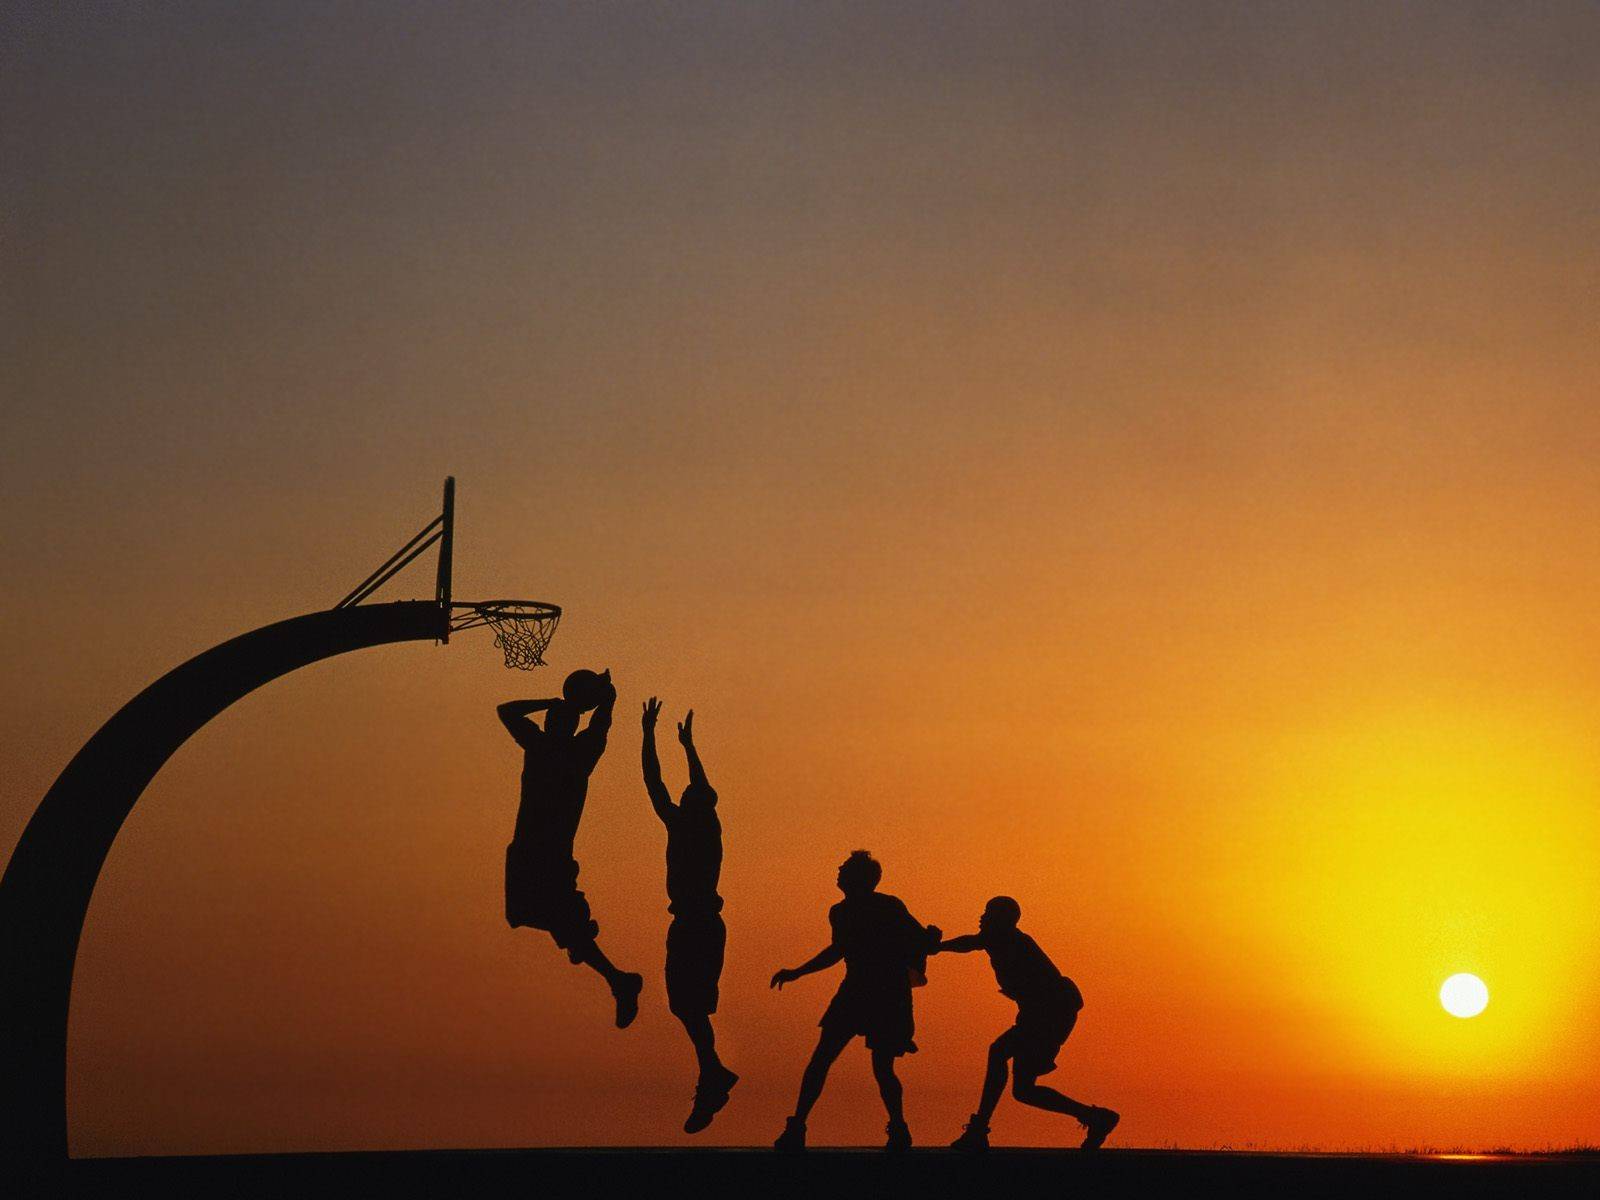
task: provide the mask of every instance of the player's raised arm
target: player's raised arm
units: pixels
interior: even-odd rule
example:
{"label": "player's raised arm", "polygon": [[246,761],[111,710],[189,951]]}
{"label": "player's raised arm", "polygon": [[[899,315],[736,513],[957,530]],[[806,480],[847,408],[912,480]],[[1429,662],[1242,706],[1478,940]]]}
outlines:
{"label": "player's raised arm", "polygon": [[560,701],[556,699],[527,699],[508,701],[497,706],[497,715],[511,736],[523,746],[532,738],[543,735],[543,731],[530,717],[536,713],[546,711]]}
{"label": "player's raised arm", "polygon": [[712,791],[693,739],[693,725],[694,713],[691,708],[683,721],[678,726],[678,738],[685,752],[689,770],[691,787]]}
{"label": "player's raised arm", "polygon": [[601,744],[602,748],[612,722],[617,693],[608,667],[600,676],[604,686],[604,694],[591,714],[584,731],[587,735],[592,733]]}
{"label": "player's raised arm", "polygon": [[654,811],[664,822],[669,821],[676,807],[672,802],[662,778],[656,743],[656,725],[662,705],[656,697],[652,697],[644,703],[642,715],[643,738],[641,755],[645,785]]}

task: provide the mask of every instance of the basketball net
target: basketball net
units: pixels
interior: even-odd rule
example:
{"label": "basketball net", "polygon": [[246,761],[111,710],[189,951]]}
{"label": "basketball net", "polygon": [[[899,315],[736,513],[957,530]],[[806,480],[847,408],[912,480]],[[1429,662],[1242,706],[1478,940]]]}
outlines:
{"label": "basketball net", "polygon": [[554,615],[518,613],[506,610],[489,610],[481,614],[494,631],[494,645],[503,652],[506,667],[527,671],[545,665],[543,655],[555,632],[559,619],[559,613]]}

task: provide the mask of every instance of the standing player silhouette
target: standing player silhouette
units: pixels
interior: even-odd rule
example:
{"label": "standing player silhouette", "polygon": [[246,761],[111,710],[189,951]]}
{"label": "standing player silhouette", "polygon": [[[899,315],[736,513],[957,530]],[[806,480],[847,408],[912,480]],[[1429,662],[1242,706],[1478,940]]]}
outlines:
{"label": "standing player silhouette", "polygon": [[677,804],[673,803],[662,777],[654,734],[662,703],[653,696],[643,706],[642,766],[645,784],[653,809],[667,829],[667,888],[672,919],[667,935],[665,972],[669,1009],[685,1028],[697,1055],[698,1077],[692,1110],[683,1126],[685,1133],[700,1133],[726,1104],[737,1077],[718,1057],[710,1016],[717,1011],[719,980],[724,960],[726,929],[721,913],[723,902],[717,891],[723,853],[721,824],[716,809],[718,797],[708,780],[693,740],[693,711],[676,727],[686,756],[690,779]]}
{"label": "standing player silhouette", "polygon": [[904,1119],[902,1086],[895,1073],[895,1058],[915,1051],[912,987],[922,980],[926,957],[940,943],[940,930],[917,922],[898,898],[876,891],[882,872],[880,864],[865,850],[854,851],[838,869],[837,885],[846,897],[830,909],[831,944],[798,968],[778,970],[770,983],[775,988],[844,960],[847,972],[820,1023],[822,1033],[802,1078],[796,1109],[774,1146],[781,1151],[800,1151],[805,1149],[805,1121],[820,1095],[832,1063],[855,1036],[863,1035],[870,1053],[873,1071],[888,1117],[886,1150],[901,1151],[911,1148],[911,1135]]}
{"label": "standing player silhouette", "polygon": [[[643,977],[616,968],[596,944],[599,931],[583,892],[577,888],[579,866],[573,856],[575,837],[583,811],[589,778],[604,751],[617,694],[608,671],[598,675],[591,671],[576,671],[567,677],[560,699],[510,701],[497,707],[499,718],[524,752],[520,803],[513,840],[506,849],[506,919],[512,927],[526,926],[547,931],[573,963],[590,966],[605,980],[616,1002],[616,1026],[624,1029],[636,1018]],[[594,709],[584,729],[577,729],[581,712]],[[546,715],[543,729],[530,718],[541,710]]]}
{"label": "standing player silhouette", "polygon": [[1033,938],[1019,929],[1020,905],[1009,896],[991,898],[979,920],[979,933],[951,938],[940,943],[937,950],[965,953],[983,949],[988,955],[1001,993],[1018,1004],[1016,1023],[991,1043],[979,1106],[953,1147],[973,1152],[988,1149],[988,1125],[1006,1084],[1009,1061],[1014,1097],[1024,1104],[1075,1117],[1086,1129],[1082,1149],[1097,1149],[1121,1119],[1112,1109],[1082,1104],[1036,1081],[1056,1068],[1055,1059],[1073,1028],[1084,1001],[1076,985],[1059,971]]}

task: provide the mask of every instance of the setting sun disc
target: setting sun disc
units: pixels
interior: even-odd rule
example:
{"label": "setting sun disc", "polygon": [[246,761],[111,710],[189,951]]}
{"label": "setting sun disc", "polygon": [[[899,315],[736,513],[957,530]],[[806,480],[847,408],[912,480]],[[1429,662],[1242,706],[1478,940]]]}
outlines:
{"label": "setting sun disc", "polygon": [[1488,988],[1480,978],[1470,973],[1458,973],[1448,978],[1440,988],[1439,996],[1442,1006],[1453,1016],[1464,1019],[1477,1016],[1486,1008],[1489,998]]}

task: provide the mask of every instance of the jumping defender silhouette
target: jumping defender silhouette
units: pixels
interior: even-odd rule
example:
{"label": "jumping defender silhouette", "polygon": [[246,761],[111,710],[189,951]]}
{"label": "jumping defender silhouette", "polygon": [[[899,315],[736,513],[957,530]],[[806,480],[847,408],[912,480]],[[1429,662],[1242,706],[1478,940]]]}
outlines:
{"label": "jumping defender silhouette", "polygon": [[1061,973],[1034,940],[1018,928],[1020,905],[1008,896],[991,898],[979,920],[979,933],[942,940],[936,950],[963,953],[979,950],[987,952],[1001,993],[1018,1004],[1016,1023],[991,1043],[980,1101],[963,1134],[951,1145],[960,1150],[977,1151],[988,1149],[988,1124],[1005,1087],[1009,1061],[1014,1098],[1027,1105],[1072,1116],[1086,1126],[1082,1149],[1097,1149],[1118,1123],[1120,1114],[1108,1108],[1082,1104],[1036,1081],[1056,1068],[1055,1058],[1073,1029],[1083,1004],[1081,993],[1072,981]]}
{"label": "jumping defender silhouette", "polygon": [[723,853],[721,824],[716,809],[718,796],[710,785],[693,740],[693,711],[676,727],[686,757],[691,780],[675,805],[662,779],[655,734],[662,703],[652,696],[643,706],[642,764],[645,784],[653,809],[667,829],[667,888],[672,919],[667,936],[665,973],[670,1012],[683,1024],[697,1055],[698,1077],[692,1110],[683,1127],[686,1133],[702,1132],[726,1103],[738,1076],[724,1065],[718,1056],[710,1017],[718,1008],[718,984],[724,961],[726,930],[721,913],[723,902],[717,891]]}
{"label": "jumping defender silhouette", "polygon": [[[497,707],[499,718],[524,752],[520,804],[513,837],[506,854],[506,919],[512,927],[526,926],[547,931],[573,963],[590,966],[606,981],[616,1002],[616,1026],[624,1029],[636,1018],[643,977],[616,968],[596,944],[599,931],[583,892],[577,888],[579,866],[573,856],[575,837],[583,811],[589,778],[605,749],[616,693],[608,670],[598,677],[582,674],[601,682],[598,700],[584,729],[577,729],[583,708],[566,698],[509,701]],[[546,714],[543,729],[530,718],[538,711]]]}
{"label": "jumping defender silhouette", "polygon": [[798,968],[778,970],[770,982],[774,988],[845,961],[846,975],[820,1022],[822,1033],[804,1073],[794,1114],[774,1143],[777,1150],[800,1151],[805,1149],[805,1121],[820,1095],[831,1065],[855,1036],[863,1035],[871,1055],[872,1068],[888,1117],[886,1150],[901,1151],[911,1148],[911,1135],[904,1119],[902,1086],[894,1071],[895,1058],[915,1051],[912,988],[922,981],[926,958],[937,946],[942,935],[937,928],[917,923],[900,899],[877,891],[883,869],[866,850],[853,852],[838,870],[837,885],[846,897],[830,909],[831,943]]}

